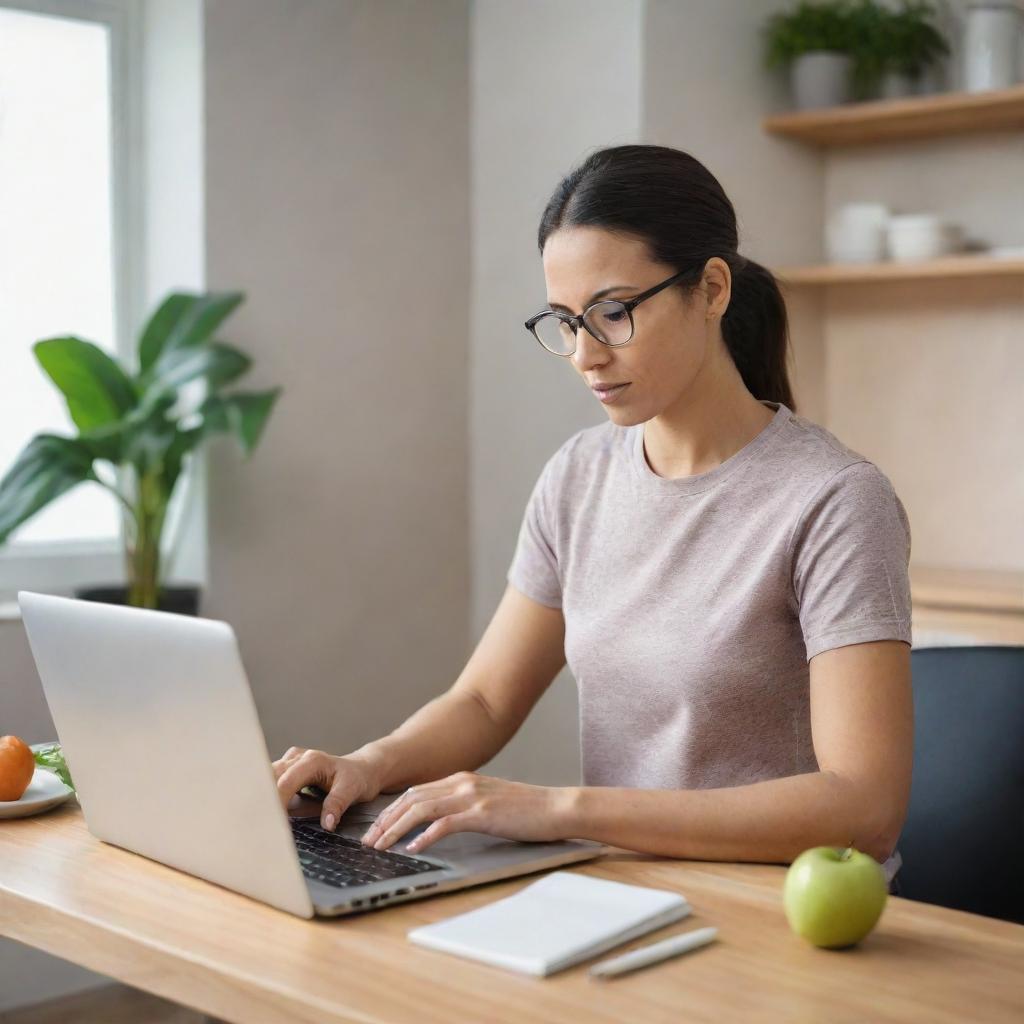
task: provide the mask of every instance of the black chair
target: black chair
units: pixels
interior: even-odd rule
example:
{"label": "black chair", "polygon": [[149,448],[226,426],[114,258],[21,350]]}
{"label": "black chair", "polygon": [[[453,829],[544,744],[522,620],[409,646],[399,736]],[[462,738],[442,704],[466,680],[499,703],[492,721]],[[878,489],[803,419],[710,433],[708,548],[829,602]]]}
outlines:
{"label": "black chair", "polygon": [[1024,650],[1022,646],[957,646],[913,649],[911,654],[915,720],[913,774],[908,816],[898,842],[902,863],[893,884],[894,895],[1024,924]]}

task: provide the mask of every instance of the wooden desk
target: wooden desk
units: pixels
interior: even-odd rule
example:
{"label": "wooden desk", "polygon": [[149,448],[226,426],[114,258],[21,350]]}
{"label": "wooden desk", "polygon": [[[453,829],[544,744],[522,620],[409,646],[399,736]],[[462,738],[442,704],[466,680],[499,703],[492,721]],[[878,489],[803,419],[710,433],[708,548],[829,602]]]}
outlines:
{"label": "wooden desk", "polygon": [[239,1024],[295,1024],[299,1022],[517,1022],[559,1022],[732,1021],[923,1022],[1024,1021],[1024,926],[891,897],[877,926],[859,947],[843,951],[817,950],[790,932],[780,903],[785,866],[669,860],[623,851],[568,869],[631,883],[671,889],[684,894],[695,910],[691,916],[625,945],[622,950],[711,923],[720,928],[716,944],[613,980],[590,980],[584,963],[547,978],[535,978],[414,946],[406,938],[407,930],[509,895],[539,876],[529,875],[349,917],[306,921],[97,840],[89,834],[75,799],[41,816],[0,821],[0,933],[181,1004]]}

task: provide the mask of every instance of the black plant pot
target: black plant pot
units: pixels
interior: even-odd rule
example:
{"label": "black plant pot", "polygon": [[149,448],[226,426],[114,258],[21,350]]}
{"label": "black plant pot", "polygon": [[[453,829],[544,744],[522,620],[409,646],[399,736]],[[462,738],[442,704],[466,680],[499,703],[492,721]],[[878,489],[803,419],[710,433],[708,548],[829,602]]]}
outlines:
{"label": "black plant pot", "polygon": [[[200,589],[196,586],[172,586],[160,587],[158,598],[158,610],[194,616],[199,616]],[[74,588],[74,595],[80,599],[122,605],[127,604],[128,589],[124,586],[92,586]]]}

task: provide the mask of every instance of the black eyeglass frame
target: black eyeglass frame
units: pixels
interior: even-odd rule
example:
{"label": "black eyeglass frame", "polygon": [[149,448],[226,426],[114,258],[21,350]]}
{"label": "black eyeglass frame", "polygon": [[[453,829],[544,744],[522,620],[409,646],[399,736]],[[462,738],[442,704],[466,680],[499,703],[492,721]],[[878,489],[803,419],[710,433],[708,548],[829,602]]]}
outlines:
{"label": "black eyeglass frame", "polygon": [[[621,347],[632,342],[635,332],[635,326],[632,311],[638,304],[694,272],[692,267],[676,274],[636,296],[627,300],[607,298],[591,304],[580,314],[575,316],[556,310],[546,309],[529,318],[524,325],[546,352],[568,358],[576,351],[576,344],[569,353],[552,352],[541,340],[534,329],[537,323],[545,316],[556,316],[573,327],[574,341],[581,326],[598,341],[608,347]],[[630,323],[630,334],[626,341],[612,344],[599,339],[583,320],[589,312],[598,305],[615,301],[625,309]]]}

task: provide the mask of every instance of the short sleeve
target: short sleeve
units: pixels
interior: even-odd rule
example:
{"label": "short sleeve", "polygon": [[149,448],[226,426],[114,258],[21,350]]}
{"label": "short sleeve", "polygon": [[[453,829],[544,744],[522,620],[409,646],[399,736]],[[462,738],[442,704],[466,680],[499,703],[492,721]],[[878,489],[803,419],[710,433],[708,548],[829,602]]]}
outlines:
{"label": "short sleeve", "polygon": [[909,570],[911,539],[908,515],[887,477],[871,462],[852,463],[832,476],[811,498],[796,524],[792,545],[792,580],[808,661],[822,651],[851,644],[884,639],[897,639],[912,645],[911,621],[912,615]]}
{"label": "short sleeve", "polygon": [[554,514],[557,508],[555,489],[557,485],[557,468],[561,461],[562,452],[558,451],[549,459],[542,470],[528,499],[520,527],[513,558],[506,579],[525,595],[542,604],[558,608],[562,606],[562,589],[557,553]]}

